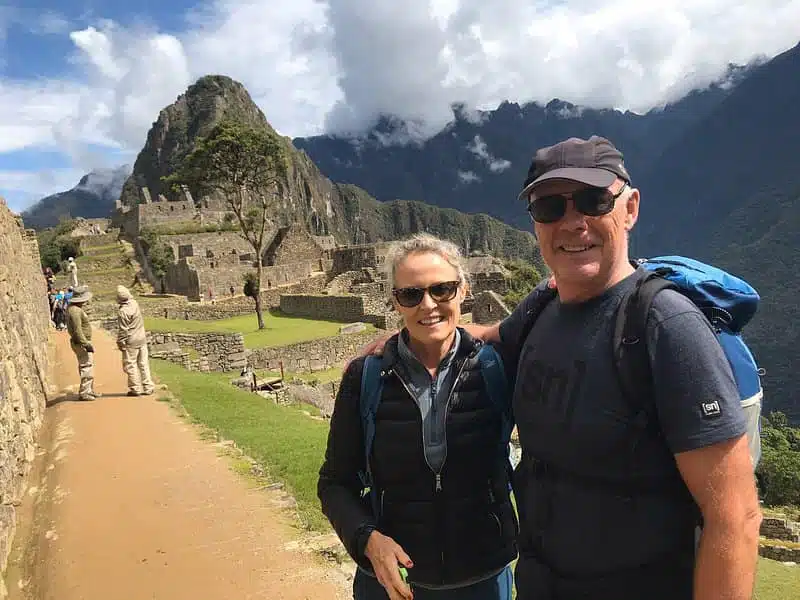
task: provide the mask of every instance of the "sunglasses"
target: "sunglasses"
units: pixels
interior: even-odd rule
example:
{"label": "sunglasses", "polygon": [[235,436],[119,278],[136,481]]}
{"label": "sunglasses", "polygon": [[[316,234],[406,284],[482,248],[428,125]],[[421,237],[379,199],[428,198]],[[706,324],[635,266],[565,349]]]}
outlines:
{"label": "sunglasses", "polygon": [[396,288],[392,290],[392,294],[400,306],[408,308],[417,306],[423,299],[426,292],[430,295],[433,300],[438,303],[449,302],[456,296],[460,285],[460,281],[448,281],[434,284],[426,288],[420,287],[414,287]]}
{"label": "sunglasses", "polygon": [[572,198],[576,211],[586,216],[597,217],[609,214],[613,209],[616,201],[628,185],[626,181],[621,188],[615,195],[606,188],[592,187],[584,188],[568,194],[555,194],[536,198],[529,202],[527,209],[533,221],[540,223],[554,223],[561,219],[566,214],[567,202],[568,198]]}

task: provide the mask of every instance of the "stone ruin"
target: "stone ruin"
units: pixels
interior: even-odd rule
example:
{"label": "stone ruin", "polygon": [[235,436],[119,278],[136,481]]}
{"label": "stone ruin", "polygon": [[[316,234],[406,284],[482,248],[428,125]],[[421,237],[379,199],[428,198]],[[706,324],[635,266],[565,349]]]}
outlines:
{"label": "stone ruin", "polygon": [[[383,271],[388,243],[339,246],[332,236],[314,236],[298,223],[272,230],[262,257],[263,273],[261,284],[262,296],[269,298],[265,308],[278,306],[300,316],[366,321],[381,326],[393,326],[398,320],[389,303],[387,285]],[[132,206],[118,205],[113,221],[129,236],[136,237],[149,228],[159,233],[160,239],[171,247],[175,259],[160,282],[153,282],[157,291],[186,297],[191,302],[220,302],[241,296],[245,275],[254,271],[256,261],[250,244],[231,225],[232,215],[221,198],[206,196],[197,201],[185,187],[170,201],[162,195],[154,199],[147,187],[141,187],[139,204]],[[461,310],[465,312],[471,310],[473,295],[490,290],[502,295],[507,289],[507,274],[500,261],[490,256],[471,256],[466,260],[471,279],[471,293]],[[196,232],[209,225],[228,225],[214,231]]]}

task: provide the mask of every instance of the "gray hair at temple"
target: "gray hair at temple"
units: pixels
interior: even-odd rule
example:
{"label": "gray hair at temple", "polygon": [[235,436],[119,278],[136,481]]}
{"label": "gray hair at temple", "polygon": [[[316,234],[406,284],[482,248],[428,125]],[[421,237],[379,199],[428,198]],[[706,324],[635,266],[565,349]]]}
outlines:
{"label": "gray hair at temple", "polygon": [[388,294],[395,286],[395,278],[398,265],[409,255],[419,253],[434,253],[440,256],[456,270],[459,280],[463,283],[470,284],[463,255],[459,247],[451,241],[444,240],[427,233],[418,233],[407,239],[391,243],[385,259],[386,276],[389,283]]}

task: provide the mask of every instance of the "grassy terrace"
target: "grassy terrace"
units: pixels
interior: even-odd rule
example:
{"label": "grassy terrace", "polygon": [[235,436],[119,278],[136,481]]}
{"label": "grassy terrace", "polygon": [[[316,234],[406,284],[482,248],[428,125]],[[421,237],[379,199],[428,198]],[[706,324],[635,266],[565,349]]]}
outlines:
{"label": "grassy terrace", "polygon": [[202,374],[188,371],[174,364],[154,359],[151,364],[158,379],[169,387],[193,421],[208,427],[224,438],[232,440],[248,455],[265,467],[270,478],[283,482],[287,490],[296,500],[301,521],[306,528],[318,531],[326,530],[329,526],[320,509],[316,494],[317,475],[324,456],[328,427],[327,422],[311,419],[298,407],[277,405],[261,396],[235,388],[229,382],[232,375],[214,373]]}
{"label": "grassy terrace", "polygon": [[[285,315],[277,311],[264,311],[265,329],[259,331],[255,313],[213,321],[199,321],[168,319],[153,317],[145,317],[145,325],[148,330],[154,332],[205,333],[243,333],[245,346],[249,348],[280,346],[338,335],[342,323],[338,322],[307,319]],[[367,324],[367,331],[374,330],[374,326]]]}

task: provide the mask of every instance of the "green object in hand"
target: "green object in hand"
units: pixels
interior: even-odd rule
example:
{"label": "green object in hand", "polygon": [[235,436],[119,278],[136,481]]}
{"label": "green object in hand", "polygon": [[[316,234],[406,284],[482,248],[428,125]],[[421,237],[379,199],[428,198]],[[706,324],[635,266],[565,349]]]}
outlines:
{"label": "green object in hand", "polygon": [[400,565],[399,570],[402,579],[404,583],[407,583],[407,579],[408,573],[406,568]]}

